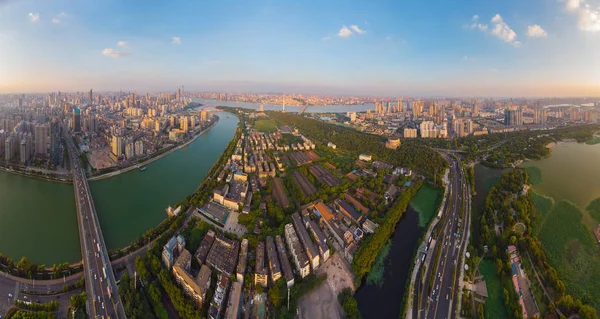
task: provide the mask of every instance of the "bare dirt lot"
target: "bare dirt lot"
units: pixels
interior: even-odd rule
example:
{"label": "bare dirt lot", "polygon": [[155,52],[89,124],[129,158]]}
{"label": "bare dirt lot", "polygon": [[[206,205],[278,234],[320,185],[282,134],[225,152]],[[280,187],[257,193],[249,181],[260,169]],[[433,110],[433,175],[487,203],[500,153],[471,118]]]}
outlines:
{"label": "bare dirt lot", "polygon": [[327,273],[327,279],[324,283],[301,298],[298,305],[298,317],[303,319],[322,318],[343,318],[343,311],[337,299],[338,293],[345,288],[349,287],[354,291],[352,274],[348,265],[341,255],[336,253],[316,271],[318,274]]}

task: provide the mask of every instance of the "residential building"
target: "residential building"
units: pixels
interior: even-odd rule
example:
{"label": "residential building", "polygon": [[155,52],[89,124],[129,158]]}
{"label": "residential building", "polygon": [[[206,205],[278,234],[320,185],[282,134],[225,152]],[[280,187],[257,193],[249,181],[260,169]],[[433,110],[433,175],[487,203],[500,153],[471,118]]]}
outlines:
{"label": "residential building", "polygon": [[226,238],[222,233],[218,233],[215,238],[215,240],[206,259],[206,263],[212,268],[221,272],[223,272],[229,276],[233,274],[237,263],[236,263],[239,247],[239,242],[236,240]]}
{"label": "residential building", "polygon": [[314,270],[318,268],[320,260],[319,254],[317,249],[312,242],[304,225],[301,219],[299,214],[297,212],[292,214],[293,223],[299,238],[301,242],[310,261],[312,269]]}
{"label": "residential building", "polygon": [[248,240],[244,238],[241,242],[240,250],[239,254],[237,267],[236,270],[236,278],[239,283],[243,283],[245,274],[246,272],[247,261],[248,247]]}
{"label": "residential building", "polygon": [[288,247],[291,255],[293,259],[299,274],[303,278],[307,276],[310,272],[310,264],[308,258],[296,233],[292,224],[285,224],[285,236]]}
{"label": "residential building", "polygon": [[282,276],[281,269],[277,254],[277,250],[272,236],[267,236],[266,241],[266,245],[268,261],[269,270],[270,274],[271,282],[275,283]]}
{"label": "residential building", "polygon": [[255,285],[259,285],[266,287],[268,283],[268,274],[267,269],[265,265],[265,247],[263,242],[258,242],[256,249],[255,269],[254,282]]}
{"label": "residential building", "polygon": [[282,239],[280,235],[276,235],[275,239],[276,243],[277,251],[282,271],[286,281],[287,287],[289,288],[294,285],[294,280],[293,271],[291,266],[287,255],[285,246]]}
{"label": "residential building", "polygon": [[230,293],[225,314],[225,319],[237,319],[240,317],[242,306],[241,308],[242,296],[242,292],[243,288],[242,283],[238,282],[233,282]]}

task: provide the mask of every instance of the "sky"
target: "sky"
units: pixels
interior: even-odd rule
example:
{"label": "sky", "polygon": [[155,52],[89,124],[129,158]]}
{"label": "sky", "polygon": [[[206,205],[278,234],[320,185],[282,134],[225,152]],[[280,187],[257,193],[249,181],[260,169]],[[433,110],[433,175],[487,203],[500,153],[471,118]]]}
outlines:
{"label": "sky", "polygon": [[600,0],[473,0],[337,1],[333,0],[271,1],[214,1],[100,0],[96,1],[48,0],[0,0],[0,93],[96,90],[153,91],[175,90],[181,84],[189,91],[259,92],[405,96],[480,96],[485,97],[600,96]]}

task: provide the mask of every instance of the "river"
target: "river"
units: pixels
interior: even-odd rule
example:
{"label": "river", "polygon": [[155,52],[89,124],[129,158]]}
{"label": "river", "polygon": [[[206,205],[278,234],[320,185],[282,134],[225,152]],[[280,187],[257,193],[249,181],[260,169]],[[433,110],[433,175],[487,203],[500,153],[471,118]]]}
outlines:
{"label": "river", "polygon": [[[233,137],[239,119],[230,113],[219,112],[220,121],[189,145],[148,165],[147,170],[143,172],[136,170],[106,179],[89,183],[108,250],[123,247],[166,218],[165,208],[184,198],[195,190],[200,184],[205,175],[219,157]],[[0,252],[16,260],[24,256],[35,262],[48,264],[79,261],[81,257],[77,227],[73,189],[71,185],[49,182],[4,172],[0,173]]]}
{"label": "river", "polygon": [[[318,106],[309,106],[305,112],[310,113],[334,113],[357,112],[363,112],[369,109],[374,112],[374,104],[362,104],[358,105],[340,105]],[[259,110],[261,104],[259,103],[241,102],[220,100],[208,99],[201,99],[195,98],[194,101],[205,105],[214,106],[224,106],[244,108],[248,109]],[[279,111],[282,110],[282,105],[263,104],[265,110],[275,110]],[[298,112],[304,107],[300,106],[285,106],[285,110],[288,112]]]}

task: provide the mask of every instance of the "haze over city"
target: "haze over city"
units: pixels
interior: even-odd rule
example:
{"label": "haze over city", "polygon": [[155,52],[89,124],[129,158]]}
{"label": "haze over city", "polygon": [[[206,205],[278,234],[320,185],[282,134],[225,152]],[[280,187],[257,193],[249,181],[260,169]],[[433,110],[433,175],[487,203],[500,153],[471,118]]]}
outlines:
{"label": "haze over city", "polygon": [[503,1],[380,1],[376,2],[264,1],[257,2],[235,1],[209,3],[181,1],[9,1],[0,1],[0,93],[64,91],[87,91],[91,86],[97,91],[137,90],[141,92],[170,90],[183,83],[189,91],[224,91],[409,96],[600,96],[600,3],[591,0]]}

